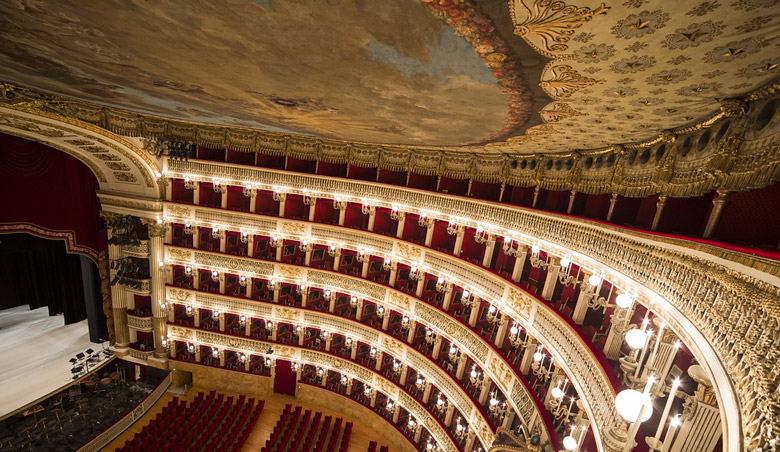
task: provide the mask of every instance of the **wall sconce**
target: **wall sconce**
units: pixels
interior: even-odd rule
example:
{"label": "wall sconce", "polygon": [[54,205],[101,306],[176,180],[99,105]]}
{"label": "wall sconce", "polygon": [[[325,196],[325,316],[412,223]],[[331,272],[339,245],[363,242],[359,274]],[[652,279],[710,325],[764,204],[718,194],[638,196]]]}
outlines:
{"label": "wall sconce", "polygon": [[217,180],[214,180],[213,183],[212,187],[215,193],[223,194],[227,192],[227,187],[223,185],[222,185],[221,181]]}
{"label": "wall sconce", "polygon": [[279,202],[283,202],[286,198],[286,194],[282,192],[283,191],[279,188],[274,188],[272,196],[273,201]]}
{"label": "wall sconce", "polygon": [[197,186],[197,182],[193,181],[189,177],[185,177],[184,180],[184,188],[190,190],[194,190]]}
{"label": "wall sconce", "polygon": [[400,212],[398,206],[393,205],[391,209],[390,216],[391,220],[398,221],[399,221],[405,217],[405,213],[404,212]]}
{"label": "wall sconce", "polygon": [[249,185],[247,185],[243,187],[243,195],[247,197],[251,198],[256,196],[256,190],[253,186]]}

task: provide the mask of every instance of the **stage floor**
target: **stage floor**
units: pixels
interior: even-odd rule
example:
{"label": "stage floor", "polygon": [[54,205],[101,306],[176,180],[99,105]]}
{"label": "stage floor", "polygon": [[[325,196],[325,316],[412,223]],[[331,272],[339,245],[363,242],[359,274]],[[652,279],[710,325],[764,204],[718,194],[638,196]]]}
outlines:
{"label": "stage floor", "polygon": [[56,390],[72,381],[71,366],[69,359],[89,348],[102,350],[101,344],[92,343],[89,339],[87,320],[65,326],[63,315],[49,317],[48,308],[44,307],[31,311],[28,306],[20,306],[0,311],[0,400],[0,417],[5,415]]}

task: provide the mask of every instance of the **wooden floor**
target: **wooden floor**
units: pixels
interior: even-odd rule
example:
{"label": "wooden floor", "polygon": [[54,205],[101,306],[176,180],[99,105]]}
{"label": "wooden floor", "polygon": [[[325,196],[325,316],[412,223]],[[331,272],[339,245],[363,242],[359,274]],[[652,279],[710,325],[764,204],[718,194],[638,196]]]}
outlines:
{"label": "wooden floor", "polygon": [[[260,451],[266,441],[270,436],[273,428],[288,403],[296,407],[295,397],[275,394],[266,398],[264,409],[241,451]],[[332,416],[334,420],[340,416],[343,420],[342,429],[346,422],[353,422],[353,427],[348,452],[367,452],[370,441],[378,441],[377,451],[381,445],[390,445],[390,451],[398,450],[384,440],[382,433],[369,428],[358,420],[346,417],[324,407],[306,403],[305,409],[312,409],[312,416],[318,411],[323,413],[323,416]],[[114,451],[121,447],[154,418],[168,403],[175,395],[171,393],[165,393],[151,409],[138,421],[105,447],[101,451]],[[192,401],[200,390],[207,394],[209,390],[197,387],[193,387],[185,396],[179,396],[180,400]],[[237,397],[241,394],[222,391],[227,396]]]}

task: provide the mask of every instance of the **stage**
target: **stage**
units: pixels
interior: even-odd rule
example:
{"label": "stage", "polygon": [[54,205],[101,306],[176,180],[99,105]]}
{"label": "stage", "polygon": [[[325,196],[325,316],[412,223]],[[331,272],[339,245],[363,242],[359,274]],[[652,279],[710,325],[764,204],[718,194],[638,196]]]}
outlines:
{"label": "stage", "polygon": [[[87,320],[65,326],[62,315],[49,317],[48,308],[44,307],[31,311],[28,306],[21,306],[0,311],[0,371],[0,418],[22,407],[47,395],[72,382],[71,364],[69,359],[89,348],[99,351],[108,346],[107,342],[102,345],[90,342]],[[97,366],[101,365],[107,361],[102,360]]]}

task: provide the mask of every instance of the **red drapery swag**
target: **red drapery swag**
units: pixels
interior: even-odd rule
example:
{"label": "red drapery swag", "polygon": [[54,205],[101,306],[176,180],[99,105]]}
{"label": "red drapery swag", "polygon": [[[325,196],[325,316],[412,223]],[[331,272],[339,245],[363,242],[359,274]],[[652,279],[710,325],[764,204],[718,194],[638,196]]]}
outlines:
{"label": "red drapery swag", "polygon": [[98,263],[100,251],[105,249],[106,234],[99,216],[100,204],[95,192],[99,186],[98,181],[88,167],[73,157],[50,147],[21,138],[0,134],[0,189],[4,193],[0,200],[0,231],[5,232],[18,232],[22,231],[49,238],[65,239],[69,251],[87,255]]}
{"label": "red drapery swag", "polygon": [[296,390],[296,374],[292,369],[291,361],[281,360],[277,360],[275,366],[275,373],[274,392],[284,394],[295,396]]}

